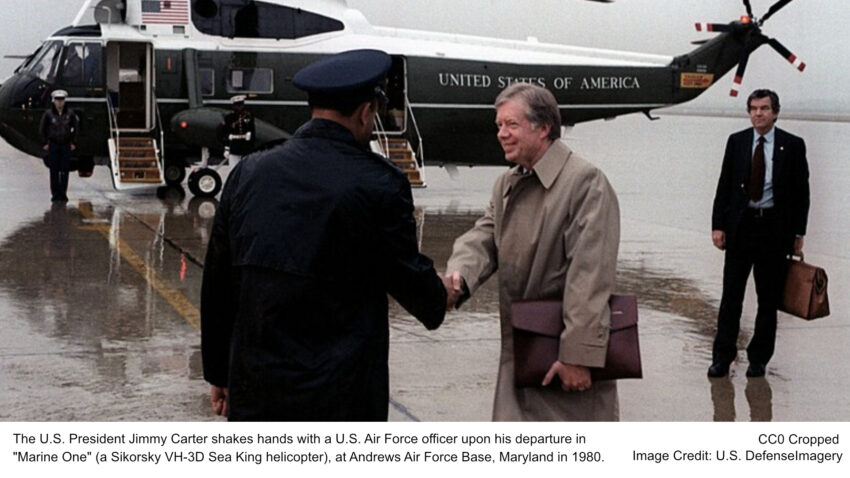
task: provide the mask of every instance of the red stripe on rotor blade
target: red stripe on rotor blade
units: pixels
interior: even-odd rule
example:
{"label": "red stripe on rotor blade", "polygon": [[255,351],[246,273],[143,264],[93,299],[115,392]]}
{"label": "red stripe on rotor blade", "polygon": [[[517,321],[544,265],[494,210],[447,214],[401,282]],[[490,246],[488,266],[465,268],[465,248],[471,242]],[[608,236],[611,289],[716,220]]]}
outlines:
{"label": "red stripe on rotor blade", "polygon": [[793,64],[795,62],[797,58],[794,54],[790,54],[790,55],[787,59],[789,62]]}
{"label": "red stripe on rotor blade", "polygon": [[742,82],[742,76],[738,76],[736,75],[733,81],[735,83],[740,85]]}
{"label": "red stripe on rotor blade", "polygon": [[700,23],[695,23],[696,30],[699,32],[702,31],[702,27]]}
{"label": "red stripe on rotor blade", "polygon": [[806,66],[807,65],[803,62],[801,62],[800,66],[798,68],[799,71],[802,72],[805,70]]}

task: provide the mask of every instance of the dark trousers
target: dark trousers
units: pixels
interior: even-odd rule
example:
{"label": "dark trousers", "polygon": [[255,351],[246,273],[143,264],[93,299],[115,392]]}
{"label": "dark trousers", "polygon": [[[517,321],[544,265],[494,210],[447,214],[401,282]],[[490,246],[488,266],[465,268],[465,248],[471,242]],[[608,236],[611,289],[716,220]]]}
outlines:
{"label": "dark trousers", "polygon": [[70,144],[58,144],[50,143],[48,150],[48,164],[50,171],[50,187],[52,199],[66,199],[71,159],[71,149]]}
{"label": "dark trousers", "polygon": [[748,210],[745,214],[737,235],[731,244],[727,242],[723,280],[723,290],[718,319],[717,332],[713,346],[713,362],[731,363],[737,355],[737,342],[747,281],[752,269],[755,281],[758,305],[753,336],[747,348],[749,363],[767,364],[774,352],[777,323],[777,310],[785,280],[788,244],[778,229],[777,222],[769,209],[764,215]]}

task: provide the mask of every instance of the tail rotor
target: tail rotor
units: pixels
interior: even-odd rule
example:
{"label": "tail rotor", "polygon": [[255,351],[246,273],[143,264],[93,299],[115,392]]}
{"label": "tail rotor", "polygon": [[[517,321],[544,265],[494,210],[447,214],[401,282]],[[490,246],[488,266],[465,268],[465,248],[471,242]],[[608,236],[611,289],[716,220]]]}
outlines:
{"label": "tail rotor", "polygon": [[749,0],[742,0],[748,14],[737,21],[726,24],[710,23],[696,23],[696,30],[709,32],[738,33],[745,35],[744,46],[738,65],[730,92],[730,96],[737,97],[743,80],[750,54],[763,44],[768,44],[778,53],[802,73],[807,65],[777,40],[766,36],[761,32],[761,27],[770,17],[789,4],[792,0],[779,0],[770,7],[763,17],[757,19],[753,14],[752,7]]}

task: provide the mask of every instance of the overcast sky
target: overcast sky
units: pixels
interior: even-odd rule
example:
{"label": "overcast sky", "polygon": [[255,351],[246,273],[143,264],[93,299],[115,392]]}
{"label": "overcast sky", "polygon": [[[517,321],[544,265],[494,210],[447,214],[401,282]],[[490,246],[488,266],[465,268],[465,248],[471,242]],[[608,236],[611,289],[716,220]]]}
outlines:
{"label": "overcast sky", "polygon": [[[692,40],[710,38],[710,34],[695,32],[694,22],[727,22],[738,18],[745,10],[741,0],[618,0],[611,5],[577,0],[545,0],[523,1],[495,0],[348,0],[349,5],[362,11],[373,24],[379,25],[517,39],[535,36],[542,42],[568,44],[670,55],[685,53],[693,48]],[[765,34],[778,39],[807,63],[807,70],[802,75],[766,45],[751,56],[743,88],[744,93],[760,86],[779,90],[786,112],[850,114],[850,54],[850,29],[845,28],[850,18],[850,3],[846,0],[796,0],[770,19],[763,28]],[[0,0],[0,55],[28,54],[49,34],[72,21],[83,0]],[[731,73],[689,106],[725,109],[740,107],[728,95]],[[0,78],[5,78],[20,61],[0,59]],[[756,14],[761,16],[775,0],[751,0]]]}

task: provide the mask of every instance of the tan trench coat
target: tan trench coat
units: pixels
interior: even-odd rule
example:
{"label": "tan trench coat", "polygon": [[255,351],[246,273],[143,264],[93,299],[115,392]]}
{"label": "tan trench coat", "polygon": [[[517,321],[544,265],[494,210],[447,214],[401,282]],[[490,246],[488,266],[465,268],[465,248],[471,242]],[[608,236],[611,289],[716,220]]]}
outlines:
{"label": "tan trench coat", "polygon": [[501,357],[493,411],[493,420],[572,421],[618,420],[618,402],[615,381],[595,382],[587,392],[566,392],[558,388],[515,388],[513,381],[513,340],[510,322],[510,304],[512,300],[562,298],[566,329],[561,337],[560,360],[566,363],[596,367],[604,365],[610,323],[609,297],[614,291],[617,254],[619,243],[619,208],[616,194],[601,170],[574,154],[562,141],[555,141],[529,174],[524,177],[516,166],[498,178],[494,186],[490,206],[472,229],[457,239],[446,270],[460,272],[472,293],[498,269],[499,277],[501,337]]}

